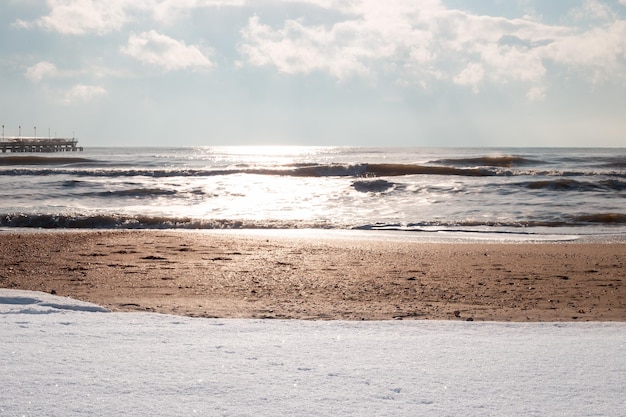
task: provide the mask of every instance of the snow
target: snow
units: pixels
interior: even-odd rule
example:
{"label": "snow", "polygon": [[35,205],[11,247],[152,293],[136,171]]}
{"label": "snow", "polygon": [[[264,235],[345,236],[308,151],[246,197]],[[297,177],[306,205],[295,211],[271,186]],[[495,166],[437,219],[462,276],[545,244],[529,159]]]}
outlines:
{"label": "snow", "polygon": [[490,323],[451,321],[375,321],[371,322],[202,319],[145,313],[111,313],[95,305],[42,293],[0,289],[0,416],[93,416],[97,415],[156,416],[203,415],[251,416],[304,415],[329,416],[508,416],[624,416],[626,411],[626,323]]}

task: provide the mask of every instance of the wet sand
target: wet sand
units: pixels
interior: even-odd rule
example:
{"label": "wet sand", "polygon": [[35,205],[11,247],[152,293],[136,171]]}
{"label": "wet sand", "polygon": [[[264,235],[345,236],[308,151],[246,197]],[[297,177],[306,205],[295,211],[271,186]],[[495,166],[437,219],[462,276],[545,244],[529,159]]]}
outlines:
{"label": "wet sand", "polygon": [[427,319],[513,321],[626,321],[626,243],[426,243],[391,240],[350,239],[317,237],[295,238],[289,236],[158,231],[106,231],[102,232],[0,233],[0,287],[42,291],[96,303],[115,311],[146,311],[198,317],[362,320]]}

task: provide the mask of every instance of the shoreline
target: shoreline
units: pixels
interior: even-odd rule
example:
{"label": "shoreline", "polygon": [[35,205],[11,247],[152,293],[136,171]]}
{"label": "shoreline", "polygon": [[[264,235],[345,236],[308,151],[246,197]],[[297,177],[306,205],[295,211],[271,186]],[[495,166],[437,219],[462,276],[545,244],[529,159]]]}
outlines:
{"label": "shoreline", "polygon": [[0,234],[0,287],[49,292],[97,304],[114,311],[147,311],[195,317],[302,319],[309,320],[371,320],[416,319],[532,322],[549,321],[626,321],[626,242],[605,243],[574,240],[562,241],[421,241],[417,239],[387,238],[375,233],[327,233],[323,230],[313,232],[148,230],[73,230],[71,234],[52,230],[25,232],[4,229]]}
{"label": "shoreline", "polygon": [[460,244],[471,243],[494,244],[541,244],[545,243],[554,244],[566,243],[579,244],[626,244],[626,233],[616,232],[582,233],[574,230],[569,233],[546,233],[545,229],[539,232],[485,231],[461,230],[447,230],[417,231],[397,229],[375,229],[307,228],[210,228],[205,229],[190,228],[74,228],[56,227],[52,228],[32,227],[0,227],[0,236],[18,234],[28,235],[35,234],[56,234],[113,233],[135,232],[140,233],[157,233],[162,232],[171,233],[209,235],[221,235],[237,237],[248,237],[308,240],[340,240],[393,241],[407,243],[429,243],[433,244],[456,243]]}

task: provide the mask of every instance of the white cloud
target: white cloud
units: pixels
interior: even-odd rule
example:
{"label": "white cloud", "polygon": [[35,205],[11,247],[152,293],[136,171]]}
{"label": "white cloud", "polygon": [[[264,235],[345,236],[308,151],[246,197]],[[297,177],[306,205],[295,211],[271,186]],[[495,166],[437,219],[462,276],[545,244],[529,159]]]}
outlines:
{"label": "white cloud", "polygon": [[190,13],[193,9],[228,6],[233,7],[240,7],[245,5],[246,0],[153,0],[145,1],[145,9],[151,11],[153,19],[158,22],[168,23],[180,19]]}
{"label": "white cloud", "polygon": [[155,31],[150,31],[139,34],[132,34],[129,38],[127,45],[121,48],[122,52],[144,63],[161,67],[167,71],[187,69],[203,69],[210,68],[214,65],[200,50],[197,46],[187,45],[183,42],[173,39],[165,35],[160,34]]}
{"label": "white cloud", "polygon": [[46,61],[42,61],[26,69],[25,76],[31,81],[36,83],[40,81],[45,77],[53,76],[58,73],[57,67],[53,64]]}
{"label": "white cloud", "polygon": [[343,20],[330,25],[306,25],[303,20],[289,20],[280,28],[262,23],[259,17],[251,18],[242,32],[243,38],[238,48],[246,63],[253,66],[274,66],[278,71],[290,74],[323,71],[340,80],[354,76],[387,74],[396,75],[399,85],[428,85],[431,81],[448,80],[476,91],[479,84],[489,83],[496,84],[520,83],[527,86],[529,99],[536,100],[544,97],[548,63],[555,63],[567,68],[572,67],[579,74],[595,81],[620,78],[626,73],[626,21],[618,19],[610,8],[596,0],[586,0],[581,9],[596,19],[603,19],[609,23],[586,31],[579,26],[548,25],[527,16],[515,19],[480,15],[445,8],[439,0],[416,2],[397,0],[386,2],[371,0],[302,0],[298,2],[334,9],[344,14]]}
{"label": "white cloud", "polygon": [[605,20],[614,19],[616,15],[610,6],[598,0],[585,0],[581,6],[574,8],[570,11],[570,15],[576,20],[588,20],[592,19]]}
{"label": "white cloud", "polygon": [[621,20],[608,25],[591,29],[584,32],[571,34],[570,36],[564,37],[545,47],[542,52],[543,56],[567,67],[573,71],[587,75],[592,83],[612,78],[624,79],[626,75],[626,21]]}
{"label": "white cloud", "polygon": [[523,48],[507,46],[502,46],[488,45],[483,48],[481,55],[483,62],[490,67],[490,78],[495,81],[501,83],[506,83],[512,81],[519,81],[531,83],[540,82],[546,72],[540,56],[534,51]]}
{"label": "white cloud", "polygon": [[310,0],[306,2],[323,7],[336,6],[339,11],[347,13],[346,20],[336,23],[330,27],[325,25],[307,26],[300,20],[287,20],[282,28],[276,29],[261,23],[259,17],[250,18],[248,25],[242,31],[243,41],[240,45],[239,50],[249,64],[256,66],[274,65],[279,71],[291,74],[296,73],[309,73],[313,71],[325,71],[340,80],[353,76],[371,75],[376,66],[391,64],[402,67],[411,61],[421,64],[433,61],[436,55],[429,45],[433,40],[432,34],[428,28],[417,27],[411,23],[417,13],[425,20],[435,11],[439,10],[439,1],[422,2],[417,9],[410,2],[395,0],[383,3],[374,1],[353,2],[341,1],[322,1]]}
{"label": "white cloud", "polygon": [[484,68],[481,64],[473,63],[469,63],[463,70],[463,71],[456,76],[453,81],[457,84],[471,86],[474,92],[477,93],[479,92],[478,85],[483,79],[485,74]]}
{"label": "white cloud", "polygon": [[85,67],[78,69],[60,69],[54,64],[47,61],[41,61],[25,69],[24,76],[32,82],[37,83],[44,81],[44,79],[49,79],[53,78],[57,79],[61,78],[70,79],[86,78],[91,79],[114,78],[127,77],[131,75],[128,71],[101,66],[97,61]]}
{"label": "white cloud", "polygon": [[351,8],[354,2],[350,0],[283,0],[283,3],[290,3],[309,4],[326,9],[347,10]]}
{"label": "white cloud", "polygon": [[545,87],[541,86],[534,86],[527,91],[526,98],[530,101],[540,101],[544,99],[545,99],[546,92]]}
{"label": "white cloud", "polygon": [[299,21],[287,21],[282,29],[274,30],[270,27],[259,22],[259,17],[250,18],[248,26],[242,31],[244,42],[240,47],[240,51],[246,58],[249,63],[256,66],[273,65],[280,71],[290,74],[301,73],[308,73],[319,70],[327,72],[340,80],[356,74],[364,74],[368,73],[367,66],[363,62],[375,56],[375,45],[368,46],[366,38],[354,39],[346,45],[341,38],[352,39],[355,31],[358,31],[358,23],[348,22],[335,26],[331,32],[322,26],[305,26]]}
{"label": "white cloud", "polygon": [[[416,3],[396,0],[391,4],[366,0],[345,5],[342,1],[340,9],[355,14],[331,26],[306,26],[300,21],[287,21],[283,28],[276,29],[261,23],[258,17],[251,18],[248,25],[243,31],[243,41],[239,49],[249,64],[257,66],[273,65],[283,73],[306,73],[316,70],[324,71],[341,80],[353,75],[372,74],[379,66],[407,72],[402,77],[411,74],[417,83],[424,81],[420,78],[453,78],[459,85],[470,85],[475,89],[477,82],[485,77],[502,81],[507,78],[533,81],[544,73],[540,60],[536,54],[525,55],[523,49],[509,46],[494,47],[502,36],[514,32],[525,35],[536,23],[470,15],[462,12],[445,10],[438,0]],[[332,2],[311,0],[308,2],[327,6]],[[461,63],[469,61],[476,64],[464,70]],[[518,70],[514,64],[521,61],[527,66]]]}
{"label": "white cloud", "polygon": [[[410,1],[406,0],[271,0],[260,2],[245,0],[46,0],[50,13],[34,21],[17,21],[18,25],[77,35],[89,33],[105,34],[121,30],[135,22],[150,21],[169,24],[182,19],[198,8],[241,7],[245,14],[255,8],[263,16],[265,10],[275,10],[285,3],[298,3],[312,6],[337,12],[329,22],[311,24],[304,18],[269,24],[262,16],[252,16],[242,29],[238,47],[241,65],[272,67],[285,74],[325,73],[341,82],[355,76],[374,80],[382,76],[394,78],[398,85],[427,87],[431,83],[446,81],[477,91],[491,84],[521,83],[526,91],[544,91],[549,68],[585,78],[594,83],[610,80],[626,80],[626,22],[607,3],[596,0],[586,0],[568,14],[570,26],[542,23],[539,18],[527,16],[515,19],[483,15],[446,8],[440,0]],[[212,51],[165,36],[153,30],[131,35],[120,51],[140,61],[167,70],[210,68]],[[47,77],[68,75],[42,62],[28,69],[25,75],[35,83]],[[619,4],[626,5],[626,0],[619,0]]]}
{"label": "white cloud", "polygon": [[22,27],[38,27],[46,30],[59,32],[63,34],[78,35],[90,32],[101,34],[120,29],[126,23],[132,19],[127,13],[128,2],[117,0],[46,0],[50,10],[49,14],[31,22],[19,20],[15,24]]}
{"label": "white cloud", "polygon": [[64,94],[63,103],[69,104],[77,102],[85,102],[90,101],[96,98],[107,94],[107,90],[101,86],[77,84]]}
{"label": "white cloud", "polygon": [[143,19],[149,14],[156,22],[170,22],[197,8],[203,8],[225,6],[241,6],[245,5],[245,0],[46,0],[50,13],[33,21],[18,20],[13,24],[18,27],[29,28],[35,27],[64,34],[75,35],[94,33],[102,35],[119,30],[130,22]]}

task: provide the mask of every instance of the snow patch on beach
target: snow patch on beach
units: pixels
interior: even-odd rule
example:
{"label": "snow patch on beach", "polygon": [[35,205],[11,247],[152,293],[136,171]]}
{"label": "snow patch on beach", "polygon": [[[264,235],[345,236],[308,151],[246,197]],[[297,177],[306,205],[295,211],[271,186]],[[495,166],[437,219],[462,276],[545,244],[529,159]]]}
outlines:
{"label": "snow patch on beach", "polygon": [[95,304],[76,300],[70,298],[57,296],[42,292],[15,290],[6,290],[0,289],[0,314],[41,314],[56,313],[64,310],[94,312],[108,312],[109,310]]}
{"label": "snow patch on beach", "polygon": [[252,416],[297,415],[341,416],[366,415],[498,416],[502,415],[559,416],[623,415],[626,403],[626,323],[491,323],[440,321],[372,321],[368,322],[202,319],[143,313],[105,313],[97,306],[47,294],[0,289],[0,415],[78,416],[83,415],[248,415]]}

